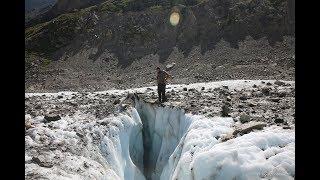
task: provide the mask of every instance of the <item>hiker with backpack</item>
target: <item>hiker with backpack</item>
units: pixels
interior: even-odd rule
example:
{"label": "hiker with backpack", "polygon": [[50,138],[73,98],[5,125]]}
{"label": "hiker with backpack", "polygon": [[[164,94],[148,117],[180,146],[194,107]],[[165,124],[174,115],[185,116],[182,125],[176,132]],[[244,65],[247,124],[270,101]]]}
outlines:
{"label": "hiker with backpack", "polygon": [[165,71],[160,69],[160,67],[158,67],[156,68],[157,72],[157,77],[158,93],[158,99],[160,103],[165,102],[167,100],[165,94],[166,84],[168,79],[173,77],[170,74]]}

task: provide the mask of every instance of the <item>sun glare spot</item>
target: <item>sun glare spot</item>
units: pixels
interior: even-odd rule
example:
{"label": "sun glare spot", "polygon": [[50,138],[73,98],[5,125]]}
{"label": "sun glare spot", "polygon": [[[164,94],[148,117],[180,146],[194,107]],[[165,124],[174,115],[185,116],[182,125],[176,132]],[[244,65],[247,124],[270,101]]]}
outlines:
{"label": "sun glare spot", "polygon": [[175,12],[173,12],[170,16],[170,21],[171,25],[175,26],[179,23],[180,17],[179,13]]}

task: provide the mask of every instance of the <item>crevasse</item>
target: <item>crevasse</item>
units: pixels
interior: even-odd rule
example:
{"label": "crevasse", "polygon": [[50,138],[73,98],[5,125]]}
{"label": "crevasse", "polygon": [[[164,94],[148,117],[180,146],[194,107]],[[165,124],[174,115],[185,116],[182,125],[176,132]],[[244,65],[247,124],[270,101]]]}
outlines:
{"label": "crevasse", "polygon": [[160,178],[164,168],[168,163],[169,157],[175,150],[191,123],[191,117],[185,115],[184,111],[176,108],[168,108],[156,106],[141,101],[135,100],[135,106],[128,115],[119,116],[121,122],[110,124],[104,141],[102,141],[102,154],[106,155],[105,157],[112,170],[112,173],[115,173],[117,178],[128,180],[151,179],[156,180]]}
{"label": "crevasse", "polygon": [[155,180],[160,179],[164,166],[167,164],[170,156],[174,151],[190,125],[191,121],[191,117],[186,116],[183,110],[178,109],[174,108],[155,107],[150,104],[141,101],[137,101],[135,107],[140,116],[143,127],[142,133],[143,137],[144,156],[143,154],[144,174],[147,179],[151,179]]}
{"label": "crevasse", "polygon": [[[220,138],[225,135],[232,132],[234,123],[232,118],[215,117],[210,119],[200,116],[185,114],[183,110],[172,108],[155,106],[141,101],[135,100],[135,106],[128,115],[121,118],[121,124],[117,127],[113,124],[109,130],[106,141],[115,141],[112,143],[102,145],[103,154],[108,154],[107,161],[112,170],[108,175],[107,179],[110,179],[112,173],[116,179],[135,180],[145,179],[160,180],[179,179],[183,180],[194,179],[253,179],[270,178],[274,177],[282,179],[293,179],[295,173],[294,168],[294,148],[295,142],[294,135],[294,131],[284,130],[277,127],[269,127],[263,131],[253,132],[225,142],[221,142]],[[115,129],[117,141],[112,140],[113,127]]]}

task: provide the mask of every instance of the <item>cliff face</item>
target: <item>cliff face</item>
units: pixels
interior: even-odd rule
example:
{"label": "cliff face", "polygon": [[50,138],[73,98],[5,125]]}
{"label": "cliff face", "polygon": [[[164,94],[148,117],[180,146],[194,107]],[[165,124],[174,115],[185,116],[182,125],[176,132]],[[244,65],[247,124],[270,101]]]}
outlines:
{"label": "cliff face", "polygon": [[[255,39],[266,37],[271,45],[278,41],[282,41],[284,36],[294,36],[295,32],[294,27],[295,23],[294,18],[294,5],[291,1],[273,0],[212,0],[214,1],[203,2],[193,6],[178,5],[173,7],[167,6],[153,6],[140,11],[122,11],[129,6],[108,2],[72,13],[62,15],[48,22],[31,27],[26,30],[26,50],[29,52],[35,52],[39,54],[43,54],[51,59],[59,59],[64,55],[71,56],[88,47],[97,47],[97,52],[90,55],[90,59],[96,60],[105,50],[115,54],[119,60],[119,64],[123,66],[127,66],[135,60],[143,57],[149,54],[158,54],[162,62],[166,60],[172,51],[174,47],[178,47],[186,57],[194,46],[200,46],[202,54],[214,48],[217,42],[222,39],[230,43],[231,47],[238,48],[238,43],[249,36]],[[177,12],[180,16],[179,23],[175,26],[171,25],[169,19],[172,12]]]}

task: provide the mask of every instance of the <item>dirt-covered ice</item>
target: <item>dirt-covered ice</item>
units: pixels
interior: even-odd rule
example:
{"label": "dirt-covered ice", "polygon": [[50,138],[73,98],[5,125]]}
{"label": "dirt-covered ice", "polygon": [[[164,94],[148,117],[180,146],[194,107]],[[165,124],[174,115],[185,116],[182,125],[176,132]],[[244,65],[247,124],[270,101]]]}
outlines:
{"label": "dirt-covered ice", "polygon": [[[87,93],[75,92],[65,92],[49,94],[26,94],[26,112],[25,121],[26,125],[25,140],[25,179],[39,179],[43,178],[58,179],[184,179],[294,179],[295,173],[295,137],[294,106],[282,108],[285,104],[294,104],[294,82],[266,81],[242,81],[227,81],[204,84],[174,85],[168,86],[169,101],[160,106],[154,103],[154,97],[155,87],[149,87],[124,91],[115,90],[111,91]],[[227,106],[230,110],[223,115],[223,106]],[[139,95],[127,96],[127,92],[135,92]],[[107,107],[103,113],[98,110],[101,106]],[[269,111],[268,107],[277,109]],[[241,103],[244,107],[238,107]],[[269,100],[278,98],[280,100]],[[210,98],[211,102],[206,101]]]}

